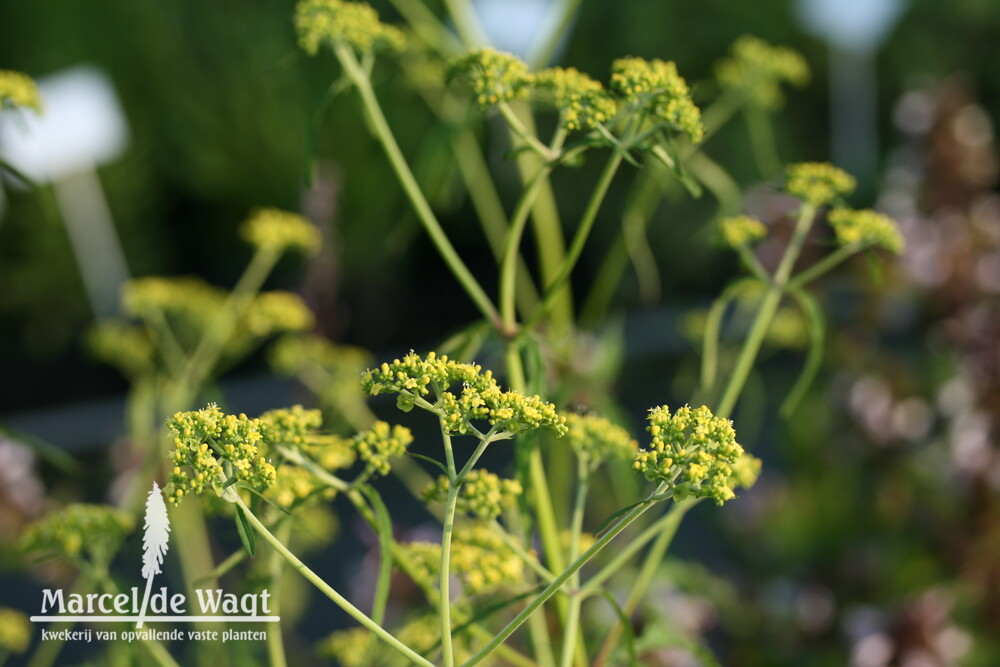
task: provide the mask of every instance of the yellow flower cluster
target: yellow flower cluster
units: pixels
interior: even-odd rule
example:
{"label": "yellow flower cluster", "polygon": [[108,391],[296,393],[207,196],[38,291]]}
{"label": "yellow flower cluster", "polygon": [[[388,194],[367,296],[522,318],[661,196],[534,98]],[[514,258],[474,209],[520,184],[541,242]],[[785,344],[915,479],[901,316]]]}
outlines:
{"label": "yellow flower cluster", "polygon": [[304,453],[326,470],[331,472],[351,467],[357,458],[352,441],[333,434],[314,434],[302,448]]}
{"label": "yellow flower cluster", "polygon": [[87,344],[92,353],[98,358],[117,367],[125,375],[131,378],[139,378],[147,375],[156,369],[156,350],[146,331],[140,327],[117,320],[105,320],[95,324],[87,334]]}
{"label": "yellow flower cluster", "polygon": [[299,449],[315,438],[314,431],[322,426],[322,415],[320,410],[313,409],[307,410],[300,405],[268,411],[258,417],[258,428],[262,436],[263,442],[271,446],[284,445]]}
{"label": "yellow flower cluster", "polygon": [[799,163],[789,165],[786,171],[786,184],[785,188],[788,193],[813,206],[821,206],[832,203],[841,197],[851,193],[857,184],[854,177],[829,163]]}
{"label": "yellow flower cluster", "polygon": [[406,427],[399,425],[390,426],[387,422],[376,421],[371,428],[356,435],[352,441],[353,447],[359,458],[367,464],[375,471],[382,475],[388,474],[391,468],[389,460],[394,457],[404,455],[413,438],[411,431]]}
{"label": "yellow flower cluster", "polygon": [[471,81],[476,102],[483,109],[487,109],[501,102],[508,102],[527,97],[534,79],[528,71],[528,67],[522,60],[511,54],[490,49],[477,49],[453,61],[449,68],[449,76],[463,75]]}
{"label": "yellow flower cluster", "polygon": [[569,131],[590,129],[599,124],[608,123],[617,113],[617,103],[605,90],[601,83],[573,68],[550,68],[537,73],[534,78],[534,90],[543,98],[551,98],[552,103],[560,112],[562,126]]}
{"label": "yellow flower cluster", "polygon": [[171,485],[167,495],[170,502],[176,504],[188,493],[200,494],[207,488],[216,488],[231,476],[253,487],[264,490],[276,480],[276,469],[261,452],[258,445],[263,439],[260,420],[248,418],[244,413],[238,416],[225,414],[216,405],[212,404],[202,410],[176,413],[167,423],[176,449],[170,454],[174,467],[170,479]]}
{"label": "yellow flower cluster", "polygon": [[694,143],[700,142],[704,135],[700,111],[693,102],[685,80],[679,75],[674,62],[655,59],[650,61],[640,58],[625,58],[614,61],[612,65],[611,88],[628,101],[634,101],[654,119],[686,133]]}
{"label": "yellow flower cluster", "polygon": [[[500,516],[504,507],[510,507],[522,493],[522,486],[517,480],[503,479],[493,473],[483,470],[472,470],[466,477],[459,490],[457,508],[458,512],[468,512],[483,520],[491,520]],[[450,487],[448,478],[442,475],[425,490],[423,495],[425,501],[445,501]]]}
{"label": "yellow flower cluster", "polygon": [[[316,646],[322,657],[334,659],[344,667],[363,667],[376,664],[380,667],[406,667],[412,664],[406,657],[374,637],[369,630],[360,627],[334,632]],[[435,647],[439,647],[441,636],[441,623],[438,615],[427,614],[415,617],[393,633],[401,642],[427,657],[432,658]],[[474,655],[473,645],[467,632],[453,635],[453,650],[456,663],[464,663]],[[479,664],[486,666],[497,664],[494,660],[488,658]]]}
{"label": "yellow flower cluster", "polygon": [[904,242],[897,223],[886,215],[870,210],[837,209],[830,212],[828,218],[830,223],[834,230],[838,243],[844,245],[859,243],[866,246],[876,246],[881,247],[895,254],[900,254],[904,247]]}
{"label": "yellow flower cluster", "polygon": [[[513,391],[503,392],[489,370],[482,372],[481,366],[455,362],[431,352],[424,359],[414,353],[366,372],[362,379],[362,386],[369,394],[399,393],[399,408],[406,410],[413,408],[414,400],[434,393],[436,402],[433,409],[450,433],[463,434],[471,432],[471,421],[486,421],[500,433],[508,435],[539,428],[547,428],[561,436],[565,431],[565,418],[557,413],[555,406],[542,400],[538,395],[528,396]],[[462,384],[461,393],[457,396],[448,389],[455,384]]]}
{"label": "yellow flower cluster", "polygon": [[35,82],[29,77],[19,72],[7,70],[0,70],[0,110],[8,103],[18,106],[31,108],[38,112],[42,111],[42,100]]}
{"label": "yellow flower cluster", "polygon": [[[156,322],[165,318],[182,345],[192,346],[197,344],[224,307],[229,293],[194,277],[145,277],[129,281],[124,287],[122,300],[124,312],[149,322]],[[297,295],[282,291],[258,293],[246,308],[226,348],[229,353],[240,353],[262,338],[281,332],[296,332],[310,328],[314,321],[311,311]]]}
{"label": "yellow flower cluster", "polygon": [[279,506],[287,510],[299,505],[305,501],[318,499],[331,500],[335,494],[335,490],[321,483],[312,473],[301,467],[287,463],[278,467],[273,484],[265,491],[264,496],[272,500]]}
{"label": "yellow flower cluster", "polygon": [[633,467],[651,481],[665,481],[670,485],[676,500],[689,495],[714,499],[719,505],[735,496],[732,483],[733,466],[743,453],[743,448],[735,441],[735,432],[729,420],[715,417],[706,406],[694,409],[687,406],[678,409],[672,415],[667,405],[650,409],[648,430],[652,437],[651,449],[639,451],[635,456]]}
{"label": "yellow flower cluster", "polygon": [[300,215],[272,208],[261,208],[254,211],[241,227],[241,236],[250,243],[260,249],[281,253],[287,250],[297,250],[310,254],[317,252],[321,246],[322,238],[320,231],[315,225]]}
{"label": "yellow flower cluster", "polygon": [[380,51],[401,51],[405,46],[405,36],[398,28],[381,22],[376,11],[366,3],[337,0],[301,0],[296,7],[295,23],[298,33],[300,46],[311,55],[315,55],[321,46],[328,45],[332,48],[342,42],[362,54]]}
{"label": "yellow flower cluster", "polygon": [[596,415],[580,415],[571,413],[566,415],[567,438],[571,447],[581,456],[585,456],[595,464],[610,459],[631,459],[638,449],[638,443],[631,436],[627,430],[611,422],[607,419]]}
{"label": "yellow flower cluster", "polygon": [[0,652],[24,653],[30,645],[32,626],[27,616],[23,613],[14,609],[3,607],[0,611]]}
{"label": "yellow flower cluster", "polygon": [[[455,531],[452,544],[450,572],[461,581],[466,592],[471,595],[485,595],[504,589],[517,588],[524,583],[524,564],[520,557],[505,543],[503,538],[489,523],[472,522],[459,525]],[[401,545],[421,584],[431,586],[440,573],[441,545],[436,543],[412,542]]]}
{"label": "yellow flower cluster", "polygon": [[57,556],[76,563],[86,560],[107,565],[128,533],[134,529],[135,522],[132,516],[122,510],[106,505],[72,504],[48,514],[27,527],[21,539],[21,549],[27,553],[38,556]]}
{"label": "yellow flower cluster", "polygon": [[751,103],[767,108],[779,108],[785,102],[780,84],[787,83],[797,87],[805,86],[811,76],[806,61],[798,52],[786,47],[774,46],[754,36],[744,35],[733,44],[731,56],[720,61],[716,68],[717,78],[723,87],[739,91]]}
{"label": "yellow flower cluster", "polygon": [[759,476],[763,462],[758,458],[746,453],[742,453],[732,465],[732,475],[731,480],[734,488],[742,488],[749,489],[755,484]]}
{"label": "yellow flower cluster", "polygon": [[722,218],[719,222],[719,231],[723,241],[733,249],[759,241],[766,237],[767,229],[760,220],[745,215]]}

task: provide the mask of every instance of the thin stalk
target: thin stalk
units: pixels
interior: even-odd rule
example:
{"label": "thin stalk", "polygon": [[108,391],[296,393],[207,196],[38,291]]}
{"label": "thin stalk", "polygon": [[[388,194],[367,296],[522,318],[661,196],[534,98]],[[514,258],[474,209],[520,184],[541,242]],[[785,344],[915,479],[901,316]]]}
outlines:
{"label": "thin stalk", "polygon": [[[564,628],[560,667],[570,667],[576,655],[581,653],[577,650],[580,615],[583,599],[578,593],[580,582],[579,570],[569,578],[569,586],[572,593],[569,602],[569,607]],[[571,518],[571,537],[568,560],[575,561],[579,556],[579,549],[587,494],[589,489],[590,467],[586,457],[580,456],[577,460],[577,486]],[[580,657],[586,662],[585,650]]]}
{"label": "thin stalk", "polygon": [[[272,595],[273,613],[277,616],[280,612],[281,582],[284,564],[280,554],[277,550],[271,550],[269,567],[271,579],[270,586]],[[267,633],[267,650],[271,667],[286,667],[287,663],[280,624],[272,631]],[[292,522],[283,522],[276,528],[276,538],[283,543],[290,539]]]}
{"label": "thin stalk", "polygon": [[853,242],[839,248],[816,263],[792,277],[789,281],[786,288],[789,292],[799,289],[828,272],[863,248],[863,244],[859,242]]}
{"label": "thin stalk", "polygon": [[547,285],[545,295],[542,302],[536,309],[521,331],[529,331],[542,319],[552,306],[560,289],[567,280],[579,258],[609,187],[623,159],[622,154],[616,150],[611,155],[592,193],[579,224],[576,233],[560,270],[552,282]]}
{"label": "thin stalk", "polygon": [[454,667],[454,652],[451,635],[452,630],[450,610],[450,573],[451,547],[458,496],[463,482],[491,441],[492,432],[483,438],[460,472],[456,473],[450,437],[442,421],[441,427],[448,465],[449,484],[441,543],[440,586],[442,643],[443,656],[445,667]]}
{"label": "thin stalk", "polygon": [[428,203],[399,147],[383,113],[366,72],[348,45],[338,44],[335,48],[335,52],[343,68],[358,90],[373,131],[384,150],[388,159],[416,214],[441,256],[460,284],[486,319],[499,327],[500,319],[496,308],[455,250]]}
{"label": "thin stalk", "polygon": [[502,644],[531,616],[547,601],[561,589],[571,577],[575,573],[600,552],[608,544],[654,504],[653,499],[665,492],[667,487],[666,483],[661,483],[647,498],[645,502],[639,504],[623,516],[585,552],[540,593],[485,646],[464,664],[468,666],[477,664],[491,654],[496,648]]}
{"label": "thin stalk", "polygon": [[552,162],[559,154],[546,146],[532,133],[527,128],[507,102],[501,102],[496,106],[510,128],[518,138],[534,151],[546,162]]}
{"label": "thin stalk", "polygon": [[417,0],[389,0],[393,6],[413,29],[416,34],[429,46],[445,56],[454,56],[462,50],[462,44],[455,36],[424,3]]}
{"label": "thin stalk", "polygon": [[[658,522],[659,527],[655,541],[649,550],[641,568],[633,583],[622,610],[626,618],[633,613],[639,602],[648,591],[649,587],[686,511],[699,500],[689,499],[681,503],[676,504],[666,516],[673,520]],[[613,625],[600,650],[594,664],[602,666],[619,638],[623,628],[620,622]]]}
{"label": "thin stalk", "polygon": [[457,31],[462,41],[467,48],[487,47],[490,43],[472,4],[467,0],[444,0],[445,5],[454,22]]}
{"label": "thin stalk", "polygon": [[726,311],[729,306],[738,296],[741,290],[745,288],[747,279],[743,279],[726,287],[718,298],[714,301],[707,314],[703,339],[703,346],[700,385],[700,390],[704,396],[710,396],[715,386],[718,366],[719,344],[723,319]]}
{"label": "thin stalk", "polygon": [[507,547],[511,549],[518,557],[544,581],[548,583],[555,579],[555,575],[542,564],[533,556],[525,550],[521,544],[508,533],[501,524],[494,520],[492,525]]}
{"label": "thin stalk", "polygon": [[[520,256],[519,247],[530,212],[534,205],[553,168],[553,164],[549,162],[542,165],[537,173],[530,181],[520,198],[511,217],[505,241],[500,270],[500,309],[505,328],[512,334],[516,327],[515,301],[518,260]],[[546,149],[557,153],[561,148],[566,136],[565,130],[560,129],[553,138],[552,145]]]}
{"label": "thin stalk", "polygon": [[633,539],[604,566],[581,587],[579,594],[583,598],[595,595],[605,581],[615,574],[647,544],[664,531],[670,530],[675,531],[684,515],[695,503],[689,499],[675,503],[668,512],[645,529]]}
{"label": "thin stalk", "polygon": [[803,203],[792,237],[772,280],[771,284],[760,305],[749,333],[741,350],[729,381],[721,398],[715,414],[720,417],[728,417],[731,413],[755,361],[766,333],[771,323],[786,289],[794,265],[800,253],[815,217],[816,207]]}
{"label": "thin stalk", "polygon": [[414,663],[428,667],[434,667],[433,664],[412,650],[358,609],[297,558],[282,542],[278,540],[250,510],[238,495],[234,494],[235,503],[242,508],[248,520],[262,537],[298,572],[358,622]]}

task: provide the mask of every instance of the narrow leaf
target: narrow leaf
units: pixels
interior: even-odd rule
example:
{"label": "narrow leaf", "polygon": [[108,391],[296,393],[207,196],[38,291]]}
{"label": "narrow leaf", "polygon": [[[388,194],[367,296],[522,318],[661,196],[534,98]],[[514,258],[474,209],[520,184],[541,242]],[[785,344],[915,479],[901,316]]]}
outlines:
{"label": "narrow leaf", "polygon": [[786,418],[792,414],[798,406],[815,378],[822,364],[825,341],[825,320],[822,310],[813,298],[803,290],[797,289],[789,291],[800,307],[807,321],[809,333],[810,344],[805,363],[795,384],[780,408],[780,413]]}
{"label": "narrow leaf", "polygon": [[254,537],[252,529],[242,507],[238,505],[234,505],[236,527],[243,546],[248,555],[253,559],[256,550]]}
{"label": "narrow leaf", "polygon": [[407,452],[407,455],[430,463],[442,471],[446,475],[448,474],[448,470],[443,464],[436,460],[430,457],[423,455],[411,452]]}
{"label": "narrow leaf", "polygon": [[629,659],[627,664],[631,665],[635,665],[639,664],[637,658],[634,634],[630,620],[611,592],[601,588],[599,592],[609,604],[618,617],[625,639],[625,647]]}

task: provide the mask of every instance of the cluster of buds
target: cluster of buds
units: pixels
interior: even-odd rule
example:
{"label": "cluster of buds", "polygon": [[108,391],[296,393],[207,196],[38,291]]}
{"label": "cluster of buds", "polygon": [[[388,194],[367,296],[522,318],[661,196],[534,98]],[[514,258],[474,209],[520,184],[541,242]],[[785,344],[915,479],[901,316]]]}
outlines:
{"label": "cluster of buds", "polygon": [[732,46],[732,56],[721,60],[716,67],[716,74],[720,84],[724,88],[738,91],[749,102],[765,108],[775,109],[781,107],[784,101],[781,84],[786,83],[800,88],[809,82],[810,73],[806,61],[798,52],[786,47],[774,46],[756,37],[746,35],[739,38]]}
{"label": "cluster of buds", "polygon": [[376,11],[366,3],[337,0],[302,0],[296,7],[295,24],[298,32],[300,46],[311,55],[315,55],[321,46],[335,48],[340,44],[345,44],[361,54],[373,53],[379,51],[401,51],[405,46],[405,36],[398,28],[381,22]]}
{"label": "cluster of buds", "polygon": [[904,246],[903,238],[895,221],[886,215],[870,210],[835,209],[830,212],[828,218],[840,245],[859,244],[868,247],[881,247],[895,254],[900,254]]}
{"label": "cluster of buds", "polygon": [[42,112],[42,99],[36,84],[31,78],[19,72],[7,70],[0,70],[0,109],[7,105],[31,108],[38,112]]}
{"label": "cluster of buds", "polygon": [[[471,595],[485,595],[506,589],[515,589],[524,583],[524,562],[490,523],[472,522],[457,526],[452,542],[450,572],[461,581],[465,591]],[[422,585],[431,586],[440,573],[441,545],[427,542],[412,542],[401,545],[416,577]]]}
{"label": "cluster of buds", "polygon": [[768,230],[760,220],[746,215],[740,215],[722,218],[719,222],[719,231],[722,241],[728,246],[735,249],[752,244],[765,238]]}
{"label": "cluster of buds", "polygon": [[275,467],[264,455],[258,445],[263,439],[260,421],[242,414],[238,416],[224,414],[216,405],[212,404],[202,410],[176,413],[167,423],[176,449],[170,454],[174,467],[170,477],[171,486],[167,494],[170,501],[176,505],[188,493],[201,494],[206,488],[217,489],[232,477],[254,488],[265,489],[273,484],[277,475]]}
{"label": "cluster of buds", "polygon": [[611,422],[607,419],[596,415],[582,415],[571,413],[566,415],[566,425],[568,429],[566,438],[578,456],[585,457],[594,465],[613,459],[631,459],[638,449],[638,443],[631,436],[627,430]]}
{"label": "cluster of buds", "polygon": [[543,99],[550,99],[555,108],[560,111],[560,120],[563,127],[570,131],[591,129],[597,125],[609,122],[617,112],[617,103],[608,93],[600,82],[573,68],[550,68],[537,73],[534,78],[534,89],[537,95]]}
{"label": "cluster of buds", "polygon": [[449,68],[449,78],[461,74],[471,82],[475,100],[482,109],[487,109],[501,103],[527,98],[534,80],[525,62],[511,54],[490,49],[477,49],[453,61]]}
{"label": "cluster of buds", "polygon": [[633,102],[657,122],[664,123],[677,130],[686,133],[694,144],[700,142],[704,135],[700,111],[693,102],[686,82],[678,73],[675,63],[671,61],[649,60],[634,57],[615,60],[612,65],[611,88],[629,102]]}
{"label": "cluster of buds", "polygon": [[241,227],[241,236],[257,248],[280,254],[286,251],[300,251],[311,255],[319,250],[322,240],[320,232],[316,226],[300,215],[272,208],[261,208],[254,211]]}
{"label": "cluster of buds", "polygon": [[268,411],[259,416],[257,420],[258,426],[263,442],[272,447],[282,445],[294,448],[301,448],[307,443],[312,441],[315,437],[314,431],[322,427],[322,414],[320,410],[312,409],[307,410],[300,405]]}
{"label": "cluster of buds", "polygon": [[809,204],[817,207],[830,204],[851,193],[857,185],[854,177],[829,163],[799,163],[789,165],[786,171],[786,182],[785,189],[787,193]]}
{"label": "cluster of buds", "polygon": [[21,547],[24,552],[42,557],[55,556],[76,563],[86,561],[106,565],[117,551],[126,535],[134,529],[135,523],[131,515],[119,509],[107,505],[71,504],[59,510],[52,512],[28,526],[21,539]]}
{"label": "cluster of buds", "polygon": [[6,653],[24,653],[30,645],[32,629],[32,625],[27,616],[22,612],[13,608],[0,607],[0,652]]}
{"label": "cluster of buds", "polygon": [[275,479],[271,486],[266,490],[264,496],[272,500],[280,507],[287,510],[297,507],[310,500],[331,500],[335,495],[335,490],[319,481],[313,474],[304,468],[286,463],[278,467]]}
{"label": "cluster of buds", "polygon": [[707,407],[693,408],[685,406],[672,413],[666,405],[649,410],[647,430],[652,437],[650,448],[639,451],[634,458],[633,467],[651,481],[667,482],[676,499],[689,496],[713,498],[719,505],[735,496],[733,489],[733,466],[744,452],[742,447],[736,442],[734,428],[729,420],[715,417]]}
{"label": "cluster of buds", "polygon": [[[517,480],[503,479],[493,473],[483,470],[471,470],[458,490],[457,511],[470,513],[483,520],[493,520],[500,516],[504,508],[513,505],[522,492],[522,486]],[[449,479],[443,474],[423,492],[424,501],[445,501],[450,487]]]}
{"label": "cluster of buds", "polygon": [[139,326],[118,320],[106,320],[97,323],[87,334],[87,345],[91,352],[99,359],[115,366],[125,375],[130,378],[140,378],[148,375],[156,369],[156,349],[146,330]]}
{"label": "cluster of buds", "polygon": [[[372,664],[381,667],[407,667],[412,664],[409,659],[376,638],[367,628],[358,627],[334,632],[317,646],[318,651],[323,657],[335,659],[342,667],[365,667]],[[412,619],[393,633],[403,644],[426,656],[431,656],[441,641],[441,619],[435,614],[423,614]],[[461,664],[470,659],[475,653],[469,633],[456,633],[452,638],[452,647],[456,664]],[[498,664],[491,657],[481,663],[487,667]]]}
{"label": "cluster of buds", "polygon": [[[431,352],[423,359],[414,352],[363,374],[362,385],[369,394],[394,393],[399,394],[398,405],[405,410],[411,409],[419,399],[423,403],[433,394],[434,403],[430,407],[439,417],[444,427],[452,434],[474,433],[473,421],[486,421],[499,434],[510,435],[545,427],[561,436],[565,431],[565,420],[556,410],[554,405],[544,401],[538,396],[526,396],[518,392],[502,390],[489,370],[483,372],[479,365],[459,363]],[[456,384],[461,384],[461,391],[457,395],[449,389]]]}
{"label": "cluster of buds", "polygon": [[376,421],[371,428],[356,435],[352,441],[353,448],[359,458],[378,474],[385,475],[389,473],[391,468],[389,461],[393,458],[405,454],[413,438],[411,431],[406,427],[399,425],[390,426],[387,422]]}

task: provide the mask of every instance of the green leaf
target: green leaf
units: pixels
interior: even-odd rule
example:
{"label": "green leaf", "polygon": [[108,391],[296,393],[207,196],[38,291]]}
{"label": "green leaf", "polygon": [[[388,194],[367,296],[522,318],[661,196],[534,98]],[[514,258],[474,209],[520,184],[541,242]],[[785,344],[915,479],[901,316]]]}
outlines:
{"label": "green leaf", "polygon": [[237,531],[240,537],[244,549],[252,559],[255,555],[256,550],[255,541],[252,529],[242,507],[238,505],[234,505],[235,511],[235,519]]}
{"label": "green leaf", "polygon": [[411,452],[407,452],[407,455],[430,463],[439,469],[446,475],[448,474],[448,470],[443,464],[436,460],[430,457],[423,455]]}

